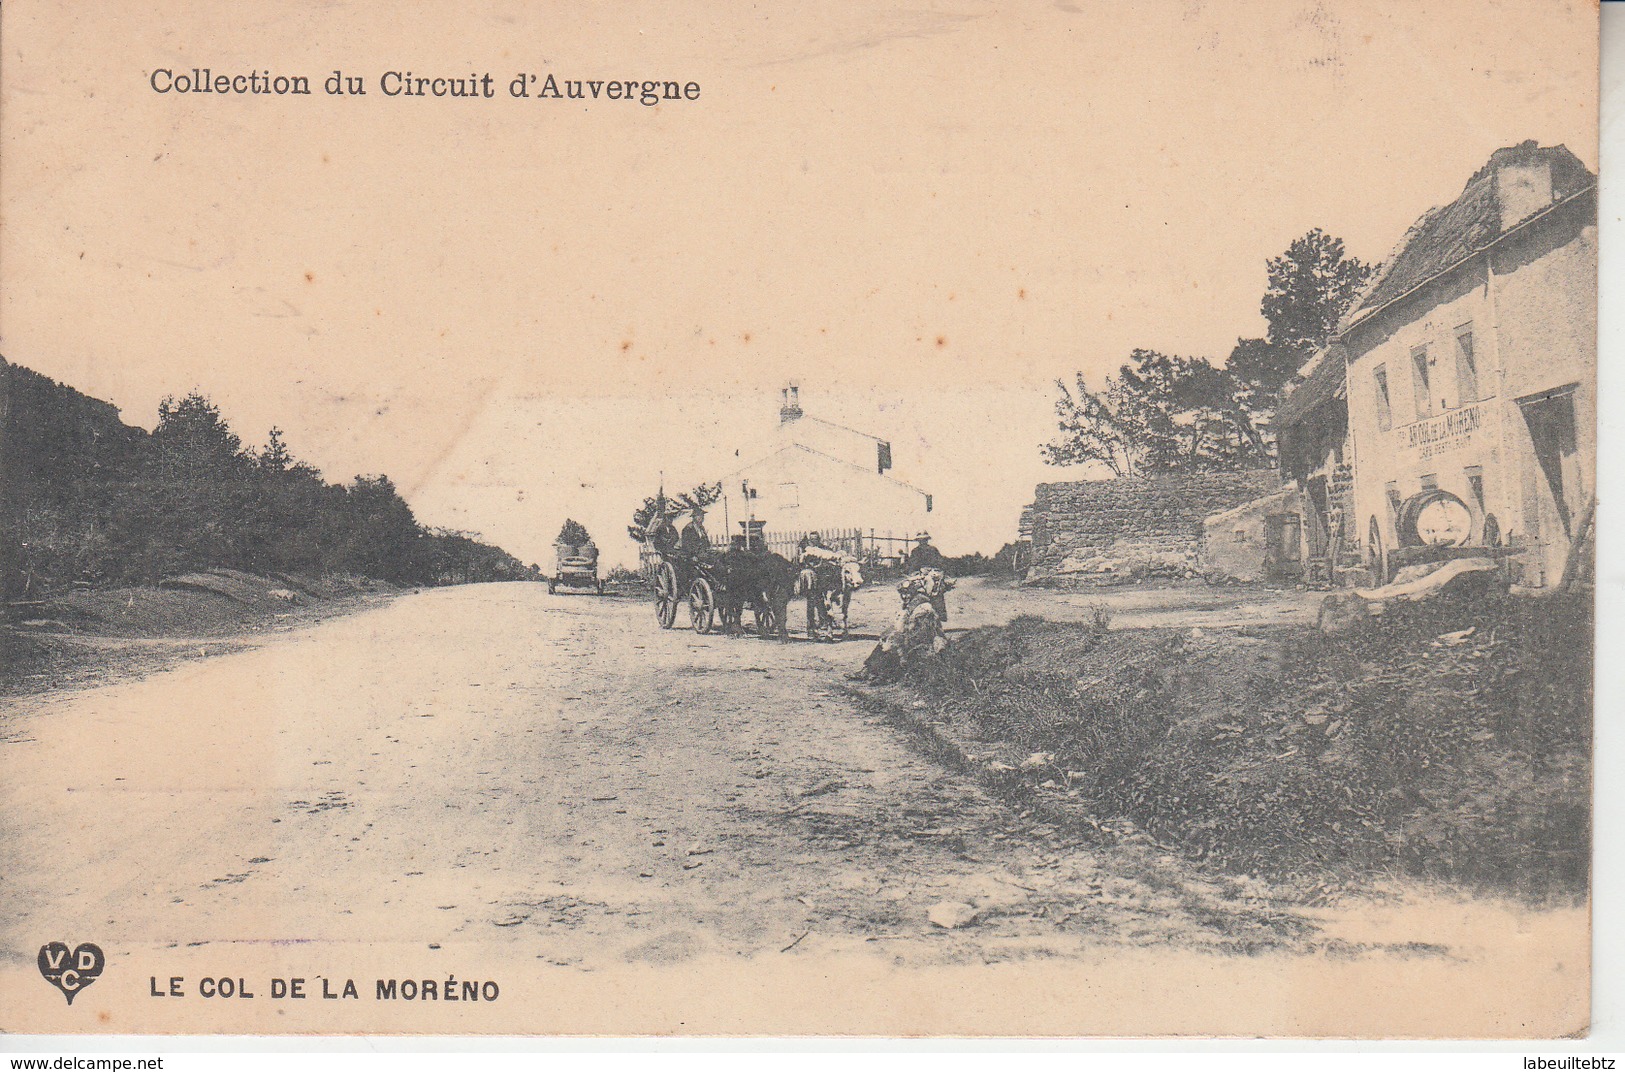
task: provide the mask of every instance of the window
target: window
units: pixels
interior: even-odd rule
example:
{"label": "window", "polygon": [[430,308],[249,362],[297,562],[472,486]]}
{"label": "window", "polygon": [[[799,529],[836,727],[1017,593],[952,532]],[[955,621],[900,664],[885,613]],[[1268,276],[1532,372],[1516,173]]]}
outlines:
{"label": "window", "polygon": [[925,494],[925,504],[926,512],[929,513],[933,511],[933,496],[930,494]]}
{"label": "window", "polygon": [[793,508],[799,506],[799,489],[797,483],[780,483],[779,488],[779,506],[783,508]]}
{"label": "window", "polygon": [[1415,411],[1418,417],[1426,417],[1433,414],[1432,386],[1430,380],[1429,358],[1426,346],[1413,349],[1411,354],[1413,377]]}
{"label": "window", "polygon": [[1430,490],[1438,488],[1438,479],[1436,474],[1425,474],[1420,477],[1420,485],[1423,490]]}
{"label": "window", "polygon": [[1378,365],[1373,371],[1375,385],[1378,427],[1381,431],[1389,431],[1392,426],[1392,414],[1391,401],[1386,366]]}
{"label": "window", "polygon": [[1458,329],[1456,336],[1456,364],[1459,404],[1464,405],[1478,401],[1480,397],[1478,374],[1474,349],[1473,335],[1470,326]]}
{"label": "window", "polygon": [[1464,472],[1473,501],[1481,514],[1485,508],[1485,492],[1482,466],[1470,466],[1465,468]]}

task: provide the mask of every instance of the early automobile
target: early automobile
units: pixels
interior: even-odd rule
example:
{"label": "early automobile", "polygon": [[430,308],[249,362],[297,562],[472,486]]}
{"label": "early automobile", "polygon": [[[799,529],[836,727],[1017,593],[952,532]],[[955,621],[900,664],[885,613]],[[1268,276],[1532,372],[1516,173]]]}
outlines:
{"label": "early automobile", "polygon": [[598,572],[598,548],[590,541],[580,544],[555,543],[555,570],[548,580],[549,593],[556,593],[560,587],[595,590],[599,596],[604,594],[604,583]]}

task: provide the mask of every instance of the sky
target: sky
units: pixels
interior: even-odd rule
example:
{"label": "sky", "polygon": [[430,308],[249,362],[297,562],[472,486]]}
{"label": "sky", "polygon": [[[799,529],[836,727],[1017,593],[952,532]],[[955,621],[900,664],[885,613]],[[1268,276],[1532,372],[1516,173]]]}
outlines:
{"label": "sky", "polygon": [[[424,522],[472,531],[544,565],[565,515],[586,523],[614,561],[635,553],[620,535],[633,508],[664,477],[670,486],[720,476],[719,461],[772,427],[782,385],[798,381],[806,411],[894,440],[898,475],[934,493],[937,543],[950,553],[998,550],[1038,481],[1082,475],[1042,465],[1037,446],[1053,433],[1053,380],[1081,371],[1096,385],[1137,347],[1223,359],[1239,337],[1259,335],[1266,260],[1315,226],[1344,238],[1351,255],[1380,261],[1423,210],[1451,200],[1495,148],[1529,139],[1567,146],[1596,168],[1596,7],[1567,0],[1116,2],[866,4],[441,2],[220,4],[106,0],[71,13],[43,0],[12,0],[0,14],[5,79],[0,131],[0,353],[120,407],[126,421],[151,427],[162,397],[200,389],[251,444],[278,425],[293,451],[335,480],[388,472]],[[506,86],[518,73],[699,82],[699,100],[644,105],[511,98]],[[152,71],[306,75],[310,97],[154,93]],[[377,80],[383,72],[493,77],[495,100],[385,97]],[[328,97],[320,83],[336,70],[366,79],[365,97]]]}

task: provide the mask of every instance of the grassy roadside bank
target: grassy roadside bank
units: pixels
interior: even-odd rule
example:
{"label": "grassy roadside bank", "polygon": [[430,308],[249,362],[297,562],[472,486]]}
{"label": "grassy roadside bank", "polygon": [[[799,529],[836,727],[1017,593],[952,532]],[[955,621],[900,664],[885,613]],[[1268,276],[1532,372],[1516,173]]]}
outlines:
{"label": "grassy roadside bank", "polygon": [[1256,875],[1307,889],[1396,873],[1509,894],[1531,902],[1568,901],[1584,895],[1589,879],[1592,642],[1590,601],[1499,598],[1400,605],[1335,638],[1299,627],[1119,630],[1029,617],[963,634],[944,658],[915,666],[901,685],[866,691],[867,699],[943,755],[973,768],[996,791],[1073,828],[1113,839],[1150,841],[1234,874]]}
{"label": "grassy roadside bank", "polygon": [[387,583],[348,577],[312,578],[288,575],[267,577],[230,570],[207,570],[171,578],[159,585],[75,591],[14,614],[12,622],[0,625],[0,696],[21,696],[53,690],[102,684],[130,674],[154,672],[182,661],[249,647],[257,636],[303,626],[379,604],[400,591]]}

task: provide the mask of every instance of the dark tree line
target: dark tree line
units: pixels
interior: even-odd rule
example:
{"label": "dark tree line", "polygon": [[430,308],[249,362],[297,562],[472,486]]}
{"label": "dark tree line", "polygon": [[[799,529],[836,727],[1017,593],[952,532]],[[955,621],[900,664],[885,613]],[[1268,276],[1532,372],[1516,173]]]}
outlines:
{"label": "dark tree line", "polygon": [[1041,449],[1051,465],[1098,464],[1117,476],[1172,472],[1261,468],[1274,462],[1274,441],[1269,428],[1285,391],[1296,382],[1298,370],[1330,339],[1374,269],[1345,254],[1342,240],[1316,229],[1294,241],[1281,256],[1268,260],[1266,290],[1260,305],[1268,326],[1265,337],[1239,339],[1224,364],[1205,357],[1176,356],[1138,348],[1099,391],[1090,388],[1080,372],[1072,386],[1057,380],[1058,437]]}
{"label": "dark tree line", "polygon": [[72,584],[150,583],[186,571],[223,566],[262,574],[355,575],[413,585],[530,578],[535,572],[501,550],[459,533],[424,528],[387,476],[357,476],[349,485],[326,483],[319,471],[294,457],[279,430],[272,429],[263,450],[245,446],[211,402],[197,392],[163,401],[153,433],[121,424],[114,408],[10,363],[1,366],[0,455],[0,541],[6,598],[26,598],[61,590]]}

